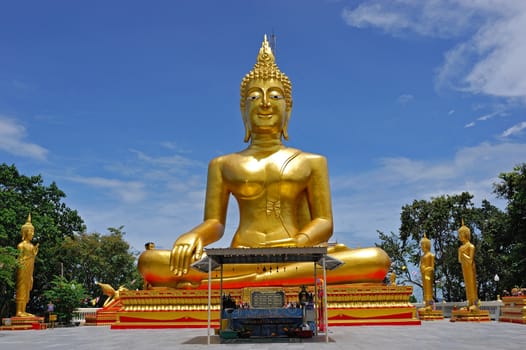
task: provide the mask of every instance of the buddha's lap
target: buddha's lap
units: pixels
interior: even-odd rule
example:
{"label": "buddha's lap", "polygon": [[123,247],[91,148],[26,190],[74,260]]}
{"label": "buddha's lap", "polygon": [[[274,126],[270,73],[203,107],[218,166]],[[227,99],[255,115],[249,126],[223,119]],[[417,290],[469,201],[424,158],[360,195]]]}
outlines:
{"label": "buddha's lap", "polygon": [[[328,255],[343,262],[341,266],[332,271],[327,271],[328,283],[381,282],[389,270],[390,264],[390,259],[384,251],[376,247],[355,249],[350,249],[342,245],[328,249]],[[138,267],[145,280],[153,285],[169,285],[183,281],[190,281],[198,283],[203,280],[208,278],[207,274],[191,269],[184,277],[177,276],[170,270],[169,265],[171,250],[145,250],[139,258]],[[312,263],[288,263],[265,267],[266,276],[264,280],[285,280],[300,279],[306,276],[312,276]],[[236,265],[225,265],[223,271],[224,278],[234,280],[257,283],[257,279],[263,279],[264,264],[238,264]],[[268,276],[269,267],[274,267],[274,276]]]}

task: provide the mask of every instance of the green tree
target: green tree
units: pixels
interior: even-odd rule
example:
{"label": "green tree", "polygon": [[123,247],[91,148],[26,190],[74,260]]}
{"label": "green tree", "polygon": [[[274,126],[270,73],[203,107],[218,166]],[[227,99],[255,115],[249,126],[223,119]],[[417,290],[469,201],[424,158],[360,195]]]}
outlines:
{"label": "green tree", "polygon": [[[0,246],[0,295],[7,296],[15,285],[15,273],[17,266],[17,259],[18,253],[16,249],[12,247],[6,246]],[[0,304],[1,309],[0,311],[0,315],[7,315],[8,311],[8,305],[8,303]],[[7,237],[0,235],[0,242],[4,241]]]}
{"label": "green tree", "polygon": [[508,274],[503,276],[504,278],[501,284],[510,288],[516,286],[522,287],[526,286],[526,163],[514,167],[513,171],[499,174],[501,182],[494,184],[494,191],[498,196],[507,200],[507,205],[506,210],[508,216],[505,229],[499,243],[504,246],[507,257],[503,267],[507,269]]}
{"label": "green tree", "polygon": [[87,296],[86,292],[82,284],[79,283],[74,280],[68,280],[61,276],[55,276],[51,282],[51,288],[43,292],[43,296],[46,301],[52,301],[55,306],[54,312],[57,313],[58,321],[67,324],[69,324],[73,316],[73,313],[75,309],[81,306],[83,301]]}
{"label": "green tree", "polygon": [[125,233],[122,226],[118,228],[108,228],[109,233],[104,235],[97,233],[82,233],[66,238],[62,244],[62,257],[64,261],[64,276],[68,278],[74,278],[84,285],[88,293],[92,297],[102,294],[100,287],[95,282],[100,282],[110,284],[116,289],[122,285],[129,289],[135,289],[142,286],[142,278],[139,273],[135,263],[138,252],[132,252],[129,245],[124,239]]}
{"label": "green tree", "polygon": [[391,272],[395,273],[397,278],[397,282],[401,284],[413,284],[422,287],[421,281],[411,271],[407,266],[416,265],[414,252],[418,249],[416,242],[405,240],[407,241],[402,241],[399,236],[398,236],[392,232],[388,235],[383,232],[378,230],[377,232],[382,243],[376,245],[383,249],[388,254],[391,259]]}
{"label": "green tree", "polygon": [[[42,291],[50,287],[50,276],[60,275],[60,264],[61,260],[60,247],[64,238],[86,230],[83,221],[76,211],[71,209],[64,204],[63,200],[66,196],[64,192],[60,190],[54,182],[46,187],[41,176],[25,176],[20,174],[14,165],[0,164],[0,245],[2,260],[6,269],[0,280],[0,305],[2,305],[2,316],[8,316],[13,309],[14,281],[12,258],[13,249],[21,240],[20,230],[30,212],[32,216],[32,223],[35,229],[34,243],[40,243],[40,248],[35,263],[34,283],[30,301],[27,307],[28,312],[37,313],[41,312],[43,305],[40,299]],[[11,282],[6,281],[12,276]]]}
{"label": "green tree", "polygon": [[501,237],[505,231],[507,219],[507,214],[491,204],[487,200],[483,200],[481,208],[475,208],[473,218],[474,225],[480,234],[477,236],[478,242],[476,255],[477,271],[477,279],[479,286],[479,299],[486,300],[496,299],[497,295],[501,293],[497,290],[499,286],[494,278],[497,273],[502,281],[498,284],[510,280],[510,273],[507,269],[509,258],[509,246],[503,244]]}

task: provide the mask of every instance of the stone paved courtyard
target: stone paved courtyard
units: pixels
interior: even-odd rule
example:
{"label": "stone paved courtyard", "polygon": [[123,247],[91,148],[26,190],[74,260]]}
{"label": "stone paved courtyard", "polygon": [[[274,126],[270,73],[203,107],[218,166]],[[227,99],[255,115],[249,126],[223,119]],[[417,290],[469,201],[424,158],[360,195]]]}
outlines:
{"label": "stone paved courtyard", "polygon": [[424,350],[443,349],[526,349],[526,325],[494,322],[476,323],[453,323],[446,319],[442,321],[425,322],[420,326],[379,326],[333,327],[329,329],[329,343],[325,343],[325,336],[302,342],[296,339],[290,342],[286,339],[279,343],[226,343],[220,344],[217,337],[211,336],[211,345],[207,345],[207,329],[122,330],[112,330],[108,327],[91,327],[85,326],[42,330],[16,331],[0,331],[0,350],[45,349],[71,349],[75,350],[92,349],[192,349],[210,347],[216,349],[282,349],[420,349]]}

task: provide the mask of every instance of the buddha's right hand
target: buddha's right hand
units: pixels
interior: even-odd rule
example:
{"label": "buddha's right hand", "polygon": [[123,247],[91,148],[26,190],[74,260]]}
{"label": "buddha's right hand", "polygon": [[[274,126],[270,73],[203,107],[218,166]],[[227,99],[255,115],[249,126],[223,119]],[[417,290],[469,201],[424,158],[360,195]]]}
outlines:
{"label": "buddha's right hand", "polygon": [[181,276],[188,273],[190,264],[195,261],[201,259],[203,252],[203,246],[201,238],[197,233],[190,232],[182,235],[175,241],[170,258],[170,268],[173,273],[178,276]]}

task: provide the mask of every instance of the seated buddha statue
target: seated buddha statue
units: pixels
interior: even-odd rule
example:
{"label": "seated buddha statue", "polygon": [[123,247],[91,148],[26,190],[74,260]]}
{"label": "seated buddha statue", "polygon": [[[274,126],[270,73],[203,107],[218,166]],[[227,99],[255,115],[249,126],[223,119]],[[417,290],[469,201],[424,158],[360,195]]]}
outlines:
{"label": "seated buddha statue", "polygon": [[[269,43],[265,37],[254,67],[242,80],[240,107],[245,130],[244,141],[249,143],[248,147],[239,152],[220,156],[209,161],[204,216],[203,222],[177,238],[171,250],[148,249],[139,256],[138,268],[149,287],[197,288],[208,286],[208,275],[191,268],[191,264],[204,257],[204,247],[219,240],[224,235],[228,204],[231,195],[236,200],[239,208],[239,223],[231,242],[231,248],[255,248],[328,246],[328,254],[344,264],[327,274],[327,284],[366,282],[381,283],[390,267],[390,259],[384,251],[378,248],[351,249],[341,244],[329,245],[328,241],[333,234],[333,222],[327,162],[325,157],[285,146],[282,140],[288,140],[288,125],[292,108],[291,82],[287,76],[279,70]],[[223,266],[223,288],[236,288],[245,286],[294,285],[308,284],[312,279],[312,263],[292,263],[274,267],[273,274],[268,268],[252,265]],[[211,284],[218,283],[219,278],[215,276]]]}

